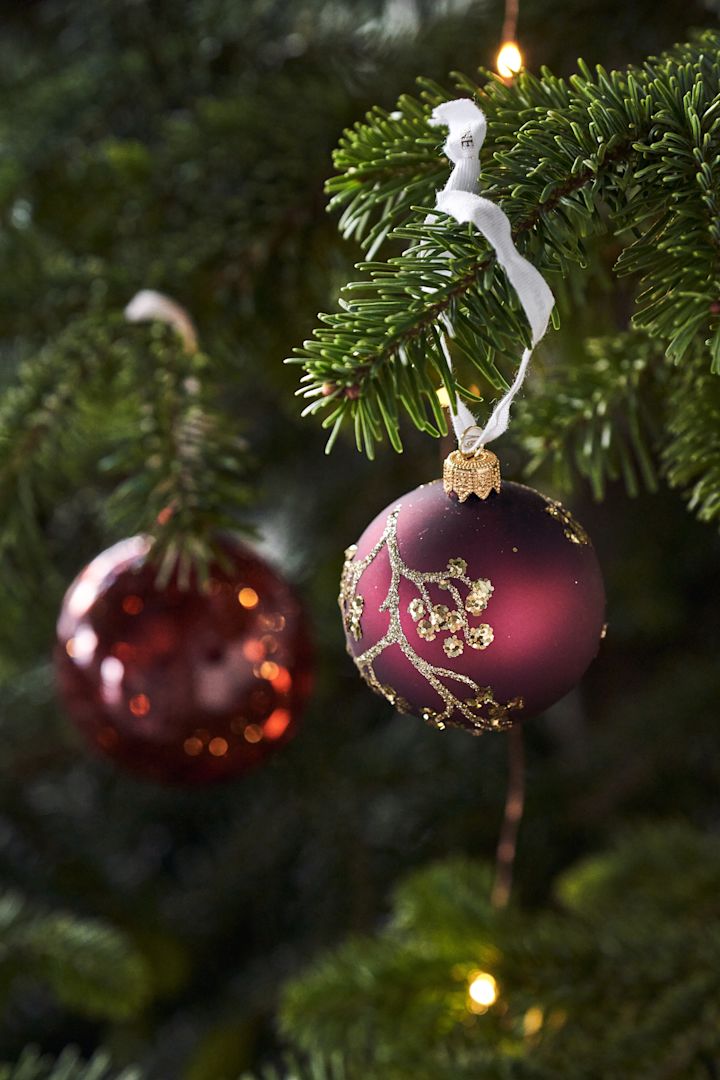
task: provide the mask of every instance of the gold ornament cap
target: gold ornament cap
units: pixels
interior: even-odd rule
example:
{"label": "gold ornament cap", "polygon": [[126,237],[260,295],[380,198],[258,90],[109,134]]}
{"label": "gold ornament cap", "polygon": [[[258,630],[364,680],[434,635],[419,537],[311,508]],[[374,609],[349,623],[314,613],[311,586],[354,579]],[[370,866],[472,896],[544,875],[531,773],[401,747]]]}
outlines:
{"label": "gold ornament cap", "polygon": [[456,493],[460,502],[464,502],[471,493],[482,499],[486,499],[493,490],[499,493],[501,489],[501,477],[499,460],[493,452],[482,447],[472,453],[464,453],[459,449],[451,452],[445,460],[443,466],[443,483],[446,494]]}

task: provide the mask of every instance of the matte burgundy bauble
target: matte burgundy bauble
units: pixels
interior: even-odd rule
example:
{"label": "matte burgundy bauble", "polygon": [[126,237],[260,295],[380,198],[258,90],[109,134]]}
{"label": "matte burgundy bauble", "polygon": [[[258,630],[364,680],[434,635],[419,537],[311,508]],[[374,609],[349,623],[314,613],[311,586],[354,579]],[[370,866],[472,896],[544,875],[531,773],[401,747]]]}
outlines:
{"label": "matte burgundy bauble", "polygon": [[291,736],[311,684],[311,651],[304,614],[294,592],[262,559],[236,541],[224,541],[224,564],[211,567],[209,582],[203,589],[192,578],[188,587],[181,587],[176,577],[158,588],[156,566],[149,560],[150,542],[140,536],[119,542],[98,556],[82,571],[67,591],[58,622],[56,670],[60,693],[70,715],[89,743],[132,771],[165,783],[200,784],[232,778],[261,761]]}
{"label": "matte burgundy bauble", "polygon": [[365,680],[403,711],[420,716],[434,726],[457,725],[475,733],[509,726],[544,710],[574,688],[597,652],[603,631],[605,597],[600,567],[588,536],[563,506],[524,486],[506,482],[483,501],[473,495],[463,502],[445,492],[440,480],[410,492],[383,510],[347,553],[340,596],[349,650]]}

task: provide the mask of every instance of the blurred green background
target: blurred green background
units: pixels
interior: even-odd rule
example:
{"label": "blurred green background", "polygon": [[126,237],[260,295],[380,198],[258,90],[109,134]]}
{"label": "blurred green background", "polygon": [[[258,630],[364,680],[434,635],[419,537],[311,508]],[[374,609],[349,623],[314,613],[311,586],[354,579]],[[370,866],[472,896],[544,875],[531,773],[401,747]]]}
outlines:
{"label": "blurred green background", "polygon": [[[506,745],[501,736],[470,741],[462,732],[434,733],[369,694],[346,655],[335,600],[343,550],[392,497],[438,475],[441,457],[434,441],[409,433],[404,456],[386,450],[370,464],[343,438],[328,460],[317,424],[297,419],[296,372],[281,361],[313,328],[317,310],[330,310],[359,253],[339,239],[322,191],[339,134],[376,102],[389,107],[422,73],[443,83],[449,71],[491,66],[502,27],[502,5],[482,2],[293,3],[276,0],[34,0],[2,6],[0,26],[0,386],[12,387],[19,363],[55,342],[75,319],[116,315],[140,287],[168,292],[191,311],[225,406],[249,445],[255,494],[251,514],[264,553],[302,590],[317,646],[318,686],[299,736],[265,767],[227,786],[201,791],[167,790],[136,779],[89,755],[54,701],[50,660],[54,621],[65,586],[86,561],[117,537],[102,508],[110,484],[97,469],[93,433],[112,429],[114,405],[99,406],[55,465],[48,503],[37,508],[40,542],[26,553],[5,593],[0,641],[0,880],[8,896],[39,911],[71,911],[121,935],[97,960],[109,985],[106,1008],[70,992],[62,958],[30,963],[22,952],[0,962],[0,1059],[14,1061],[29,1042],[53,1054],[73,1042],[86,1054],[107,1045],[118,1063],[137,1061],[153,1079],[218,1080],[255,1067],[277,1053],[275,1010],[281,985],[330,945],[378,925],[388,910],[390,890],[406,873],[448,854],[492,858],[504,798]],[[554,877],[581,856],[604,849],[622,827],[638,820],[672,819],[716,830],[720,813],[720,757],[717,752],[720,540],[663,487],[630,500],[619,485],[599,504],[578,484],[570,502],[593,538],[607,577],[610,634],[581,687],[527,729],[528,795],[515,875],[518,895],[531,909],[546,903]],[[572,73],[578,56],[612,67],[635,63],[717,22],[717,4],[522,0],[519,33],[529,68]],[[622,297],[603,296],[578,322],[625,318]],[[523,458],[510,439],[503,451],[505,475],[521,475]],[[542,474],[532,484],[553,495]]]}

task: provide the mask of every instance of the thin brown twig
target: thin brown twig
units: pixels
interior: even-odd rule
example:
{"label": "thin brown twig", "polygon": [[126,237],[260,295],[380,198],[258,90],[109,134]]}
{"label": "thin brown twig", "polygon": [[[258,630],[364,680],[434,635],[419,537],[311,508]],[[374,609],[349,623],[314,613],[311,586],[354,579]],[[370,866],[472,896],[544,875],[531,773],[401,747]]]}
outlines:
{"label": "thin brown twig", "polygon": [[508,733],[508,782],[504,814],[497,847],[495,869],[495,878],[491,895],[491,903],[496,908],[506,908],[510,898],[519,829],[523,814],[525,793],[525,760],[522,724],[515,724]]}

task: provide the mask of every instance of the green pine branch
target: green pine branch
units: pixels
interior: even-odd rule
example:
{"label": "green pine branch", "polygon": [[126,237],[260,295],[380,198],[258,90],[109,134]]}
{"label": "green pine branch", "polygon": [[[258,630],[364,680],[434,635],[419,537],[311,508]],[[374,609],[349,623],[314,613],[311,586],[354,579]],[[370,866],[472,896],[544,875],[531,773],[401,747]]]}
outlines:
{"label": "green pine branch", "polygon": [[419,100],[403,94],[393,112],[376,107],[369,112],[364,123],[359,122],[343,135],[332,159],[338,174],[327,181],[326,190],[331,197],[328,210],[342,209],[338,227],[345,238],[357,240],[372,255],[381,247],[391,230],[410,216],[413,205],[431,202],[434,191],[443,185],[448,169],[439,152],[440,142],[437,129],[428,127],[429,114],[436,105],[447,99],[447,93],[427,81],[422,81],[423,92]]}
{"label": "green pine branch", "polygon": [[37,580],[37,566],[46,567],[45,589],[53,579],[53,551],[48,542],[53,516],[78,487],[91,483],[105,488],[108,528],[114,535],[143,531],[155,537],[155,555],[165,575],[179,560],[182,571],[210,556],[219,530],[242,527],[240,512],[249,495],[245,482],[246,448],[237,435],[236,426],[213,398],[210,360],[200,352],[188,353],[168,326],[137,327],[112,317],[87,317],[73,323],[36,356],[21,364],[16,385],[7,391],[0,405],[0,513],[3,517],[2,548],[2,585],[11,595],[20,584]]}
{"label": "green pine branch", "polygon": [[111,475],[123,477],[105,506],[114,533],[150,532],[155,538],[154,556],[160,567],[161,581],[177,568],[180,581],[187,580],[192,568],[202,566],[216,549],[215,541],[222,530],[243,528],[242,511],[251,494],[245,482],[247,446],[237,435],[238,422],[217,407],[211,360],[200,351],[188,355],[175,335],[165,327],[156,326],[143,340],[144,354],[141,359],[144,378],[139,378],[138,366],[124,371],[123,378],[130,376],[128,390],[137,410],[137,420],[116,443],[115,450],[102,461],[102,469]]}
{"label": "green pine branch", "polygon": [[690,507],[702,521],[711,522],[720,519],[720,381],[716,376],[709,374],[705,365],[696,362],[673,374],[672,387],[672,401],[668,423],[669,438],[664,449],[663,460],[670,484],[687,492]]}
{"label": "green pine branch", "polygon": [[515,405],[511,435],[522,444],[528,455],[527,474],[546,467],[556,488],[569,490],[576,474],[588,481],[596,498],[602,498],[607,482],[621,479],[630,495],[636,495],[642,487],[654,490],[657,485],[656,447],[661,426],[662,400],[667,388],[667,374],[655,342],[637,331],[586,340],[581,351],[574,347],[572,362],[549,364],[545,371],[538,355],[536,377],[531,379],[528,394]]}
{"label": "green pine branch", "polygon": [[[656,482],[652,445],[659,440],[664,413],[646,389],[666,385],[663,369],[693,357],[703,358],[709,371],[718,371],[720,348],[720,229],[717,200],[720,155],[718,33],[711,32],[626,72],[590,71],[585,65],[567,82],[544,70],[540,78],[524,73],[510,87],[493,78],[480,86],[463,76],[455,76],[456,91],[473,96],[487,113],[489,134],[483,153],[482,193],[501,203],[509,217],[517,245],[557,288],[560,319],[589,297],[611,252],[619,282],[634,306],[633,323],[643,334],[626,336],[633,356],[622,357],[618,345],[609,350],[605,370],[597,363],[589,386],[589,366],[576,374],[571,363],[558,362],[545,405],[529,399],[525,413],[537,403],[539,421],[516,425],[516,433],[530,453],[532,467],[548,456],[560,472],[565,458],[601,493],[605,480],[622,474],[629,489]],[[472,402],[504,391],[528,333],[525,318],[484,240],[475,231],[441,215],[425,220],[449,167],[440,154],[442,134],[427,124],[431,109],[451,94],[425,82],[418,98],[402,97],[394,113],[376,109],[344,135],[334,160],[339,173],[328,183],[332,206],[342,209],[341,230],[375,254],[386,238],[405,244],[404,252],[360,264],[361,277],[344,288],[338,313],[320,316],[321,324],[291,359],[305,368],[299,392],[330,431],[328,450],[344,426],[353,426],[357,446],[370,456],[385,436],[400,451],[402,418],[435,438],[447,432],[447,421],[436,400],[440,385]],[[448,321],[452,326],[453,368],[450,372],[440,335]],[[558,416],[551,407],[550,393],[559,396]],[[544,437],[538,429],[543,420],[550,426]]]}
{"label": "green pine branch", "polygon": [[41,911],[17,893],[5,893],[0,900],[0,982],[6,994],[17,980],[36,980],[49,986],[58,1001],[72,1012],[95,1018],[123,1019],[134,1015],[145,1005],[151,993],[150,973],[140,952],[125,933],[98,919],[82,918],[68,913]]}
{"label": "green pine branch", "polygon": [[[708,1061],[720,1062],[720,906],[720,846],[717,839],[671,823],[631,830],[609,853],[587,859],[563,875],[557,886],[558,907],[537,912],[497,911],[489,905],[491,870],[467,861],[450,860],[412,875],[398,891],[391,920],[375,937],[346,942],[288,985],[282,1011],[283,1030],[296,1046],[314,1055],[344,1054],[352,1076],[399,1078],[410,1074],[424,1080],[440,1076],[594,1077],[705,1078]],[[479,970],[495,977],[498,999],[486,1009],[473,1009],[467,988]]]}
{"label": "green pine branch", "polygon": [[341,1054],[333,1054],[328,1057],[318,1054],[301,1056],[291,1055],[284,1056],[281,1065],[268,1065],[258,1073],[244,1073],[237,1080],[351,1080],[358,1075],[353,1066],[348,1064]]}
{"label": "green pine branch", "polygon": [[15,1064],[0,1064],[0,1080],[142,1080],[141,1070],[133,1067],[117,1070],[112,1067],[109,1055],[102,1051],[97,1051],[87,1063],[74,1048],[67,1048],[56,1059],[44,1054],[29,1046]]}

